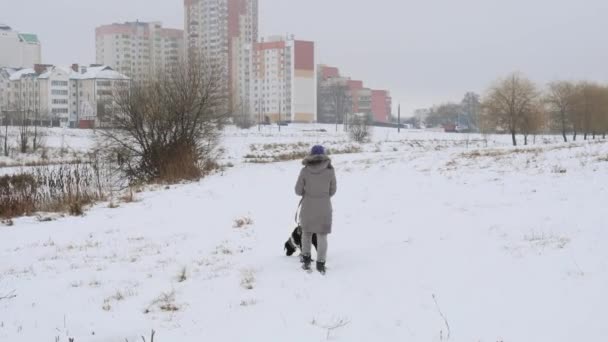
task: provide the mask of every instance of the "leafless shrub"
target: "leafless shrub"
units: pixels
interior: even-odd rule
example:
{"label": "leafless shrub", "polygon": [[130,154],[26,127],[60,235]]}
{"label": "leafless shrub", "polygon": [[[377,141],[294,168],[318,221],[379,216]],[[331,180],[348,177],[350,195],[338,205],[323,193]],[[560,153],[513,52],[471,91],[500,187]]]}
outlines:
{"label": "leafless shrub", "polygon": [[156,308],[162,311],[167,312],[174,312],[180,309],[175,302],[175,291],[172,291],[168,293],[161,293],[161,295],[151,303],[149,307],[144,310],[145,314],[152,312]]}
{"label": "leafless shrub", "polygon": [[0,301],[5,300],[9,300],[17,297],[16,292],[16,290],[12,290],[6,294],[0,294]]}
{"label": "leafless shrub", "polygon": [[352,140],[358,143],[365,143],[370,141],[371,137],[371,128],[369,125],[368,119],[360,117],[355,117],[349,126],[349,135]]}
{"label": "leafless shrub", "polygon": [[311,323],[313,325],[321,328],[326,330],[326,340],[329,340],[331,338],[331,334],[333,331],[346,326],[351,323],[350,322],[347,318],[339,318],[337,319],[336,319],[332,322],[328,324],[321,324],[316,321],[316,319],[313,319]]}
{"label": "leafless shrub", "polygon": [[254,299],[250,299],[248,300],[241,300],[240,305],[240,306],[244,307],[256,305],[257,303],[258,302]]}
{"label": "leafless shrub", "polygon": [[234,220],[233,228],[244,228],[248,226],[253,224],[253,220],[249,217],[242,217]]}
{"label": "leafless shrub", "polygon": [[225,100],[221,95],[220,70],[194,58],[186,62],[181,62],[172,72],[160,72],[148,82],[134,84],[128,89],[116,89],[114,101],[117,108],[110,116],[108,122],[113,128],[102,131],[105,141],[103,148],[107,157],[117,161],[120,171],[130,182],[139,181],[147,182],[154,181],[174,182],[197,179],[202,176],[202,168],[207,166],[217,149],[219,134],[227,116],[223,111],[225,107]]}
{"label": "leafless shrub", "polygon": [[[446,326],[447,332],[447,336],[446,340],[449,340],[451,336],[451,331],[449,323],[446,316],[443,313],[440,308],[435,294],[432,294],[432,297],[435,304],[437,310],[439,314],[443,320]],[[443,330],[441,330],[440,335],[440,340],[443,340]]]}
{"label": "leafless shrub", "polygon": [[129,187],[121,198],[122,202],[127,203],[131,203],[136,202],[136,198],[134,194],[133,187]]}
{"label": "leafless shrub", "polygon": [[[249,163],[269,163],[290,161],[304,159],[309,153],[308,144],[302,143],[296,144],[275,144],[253,145],[250,148],[252,152],[244,156],[244,159]],[[348,145],[340,146],[333,148],[329,148],[327,152],[332,155],[341,154],[361,153],[361,147],[353,144]]]}
{"label": "leafless shrub", "polygon": [[248,129],[254,126],[254,122],[250,115],[246,114],[242,114],[240,115],[236,115],[233,117],[233,121],[236,126],[241,129]]}
{"label": "leafless shrub", "polygon": [[563,174],[567,173],[567,169],[566,169],[563,167],[558,165],[554,165],[551,171],[553,173],[559,174]]}
{"label": "leafless shrub", "polygon": [[0,177],[0,217],[9,218],[24,215],[30,215],[37,211],[52,212],[67,212],[73,215],[82,215],[85,206],[103,199],[111,182],[92,162],[87,163],[68,164],[51,167],[39,167],[26,173],[4,176]]}
{"label": "leafless shrub", "polygon": [[255,271],[252,269],[244,269],[242,270],[241,271],[241,285],[244,289],[251,290],[254,288],[255,282]]}
{"label": "leafless shrub", "polygon": [[186,281],[188,277],[187,272],[187,268],[185,267],[183,267],[179,273],[177,277],[177,281],[181,283]]}

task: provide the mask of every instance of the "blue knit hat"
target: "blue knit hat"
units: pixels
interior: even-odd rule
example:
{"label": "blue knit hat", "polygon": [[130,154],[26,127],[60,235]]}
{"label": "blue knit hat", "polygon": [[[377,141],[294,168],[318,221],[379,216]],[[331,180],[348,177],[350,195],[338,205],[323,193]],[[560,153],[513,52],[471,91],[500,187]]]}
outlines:
{"label": "blue knit hat", "polygon": [[323,146],[319,145],[316,145],[312,147],[311,152],[310,154],[314,156],[315,155],[324,155],[325,153],[325,149]]}

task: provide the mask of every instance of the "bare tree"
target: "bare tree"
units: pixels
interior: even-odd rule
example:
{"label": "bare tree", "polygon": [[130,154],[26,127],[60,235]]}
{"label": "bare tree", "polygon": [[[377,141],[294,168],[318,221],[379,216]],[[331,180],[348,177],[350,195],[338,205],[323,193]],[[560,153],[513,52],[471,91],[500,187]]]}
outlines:
{"label": "bare tree", "polygon": [[608,86],[602,86],[601,101],[600,111],[598,119],[598,127],[603,139],[606,139],[606,135],[608,132]]}
{"label": "bare tree", "polygon": [[[473,92],[467,92],[464,96],[461,102],[461,109],[464,116],[457,121],[464,121],[470,130],[479,130],[479,125],[480,105],[480,96]],[[459,122],[460,125],[463,122]]]}
{"label": "bare tree", "polygon": [[18,101],[18,112],[20,115],[18,140],[19,144],[19,151],[22,153],[27,153],[29,145],[29,139],[31,134],[30,130],[29,119],[29,108],[26,103],[21,102],[23,101]]}
{"label": "bare tree", "polygon": [[352,101],[349,95],[349,89],[346,84],[338,81],[336,81],[320,90],[320,105],[325,107],[324,109],[332,112],[335,116],[336,132],[338,129],[338,125],[345,122],[345,118],[347,114],[352,107]]}
{"label": "bare tree", "polygon": [[254,125],[254,121],[252,117],[251,113],[247,104],[242,101],[240,103],[236,104],[233,103],[234,112],[232,116],[233,123],[239,128],[244,129],[249,129]]}
{"label": "bare tree", "polygon": [[519,73],[513,73],[506,78],[499,80],[490,89],[484,100],[484,105],[489,115],[493,116],[498,126],[508,130],[512,137],[513,146],[517,146],[517,141],[516,136],[521,125],[522,120],[533,112],[534,102],[538,97],[539,93],[535,85],[529,80]]}
{"label": "bare tree", "polygon": [[571,82],[565,81],[557,81],[549,84],[548,88],[548,92],[545,99],[553,116],[553,120],[557,123],[561,131],[564,141],[567,142],[567,132],[573,128],[572,115],[575,108],[576,100],[576,85]]}
{"label": "bare tree", "polygon": [[371,119],[367,117],[358,116],[354,116],[349,125],[349,132],[350,138],[354,141],[359,143],[363,143],[368,142],[371,138],[371,128],[369,124]]}
{"label": "bare tree", "polygon": [[598,88],[599,86],[593,83],[587,82],[580,82],[577,86],[577,91],[575,97],[575,103],[573,119],[575,128],[574,137],[573,139],[576,140],[577,132],[581,130],[584,140],[587,140],[593,129],[593,118],[597,110],[598,100],[597,102]]}
{"label": "bare tree", "polygon": [[8,110],[4,110],[3,121],[4,127],[3,146],[4,154],[7,158],[9,156],[8,141],[8,136],[9,118],[9,114]]}
{"label": "bare tree", "polygon": [[123,173],[132,181],[148,181],[157,180],[176,181],[201,177],[201,167],[207,167],[212,160],[219,138],[219,133],[227,117],[225,98],[221,91],[221,75],[215,67],[191,57],[188,62],[180,62],[178,67],[171,72],[161,71],[153,78],[143,83],[135,83],[128,87],[119,88],[115,92],[113,110],[109,115],[109,123],[113,128],[102,131],[108,143],[105,150],[115,156]]}
{"label": "bare tree", "polygon": [[527,112],[521,118],[519,122],[520,125],[519,129],[524,137],[524,145],[528,145],[528,138],[531,134],[535,136],[542,130],[546,123],[545,113],[545,109],[543,105],[542,101],[536,101],[535,99],[532,103]]}

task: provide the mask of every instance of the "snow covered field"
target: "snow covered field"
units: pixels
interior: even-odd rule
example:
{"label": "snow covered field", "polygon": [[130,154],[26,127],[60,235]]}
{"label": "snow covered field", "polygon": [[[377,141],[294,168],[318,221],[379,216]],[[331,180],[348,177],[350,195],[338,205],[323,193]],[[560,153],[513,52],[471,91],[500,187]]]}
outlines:
{"label": "snow covered field", "polygon": [[[292,126],[276,133],[276,127],[244,131],[228,128],[225,135],[223,162],[234,166],[196,183],[136,194],[137,201],[112,209],[102,203],[84,215],[40,224],[35,218],[19,218],[12,227],[0,226],[0,297],[15,290],[16,298],[0,300],[0,341],[93,341],[102,342],[139,341],[154,328],[157,342],[240,341],[589,341],[608,341],[606,308],[608,304],[608,210],[608,144],[603,142],[558,143],[559,137],[540,137],[537,146],[514,148],[509,146],[510,136],[490,136],[487,149],[481,136],[411,131],[374,130],[374,142],[360,147],[359,153],[332,155],[338,176],[338,193],[334,200],[334,233],[330,237],[327,276],[303,273],[296,257],[284,257],[282,246],[294,226],[293,217],[298,200],[292,192],[301,162],[265,163],[274,156],[322,142],[337,150],[351,145],[344,133],[335,133],[332,126]],[[235,220],[249,218],[253,223],[235,229]],[[90,140],[74,133],[79,146],[90,146]]]}

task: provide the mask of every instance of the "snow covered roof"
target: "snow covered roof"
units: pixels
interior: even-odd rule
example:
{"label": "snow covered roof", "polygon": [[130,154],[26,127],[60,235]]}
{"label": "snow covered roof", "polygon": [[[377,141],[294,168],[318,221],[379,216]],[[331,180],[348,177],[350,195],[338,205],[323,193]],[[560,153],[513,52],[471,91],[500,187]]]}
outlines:
{"label": "snow covered roof", "polygon": [[85,73],[76,73],[74,72],[71,76],[71,78],[76,79],[109,79],[128,80],[128,77],[114,70],[108,66],[93,66],[89,67],[85,67]]}
{"label": "snow covered roof", "polygon": [[11,31],[12,29],[11,27],[5,24],[1,23],[0,24],[0,30],[7,31]]}
{"label": "snow covered roof", "polygon": [[6,67],[2,67],[1,66],[0,71],[2,71],[9,75],[9,76],[13,74],[19,70],[21,70],[18,68]]}
{"label": "snow covered roof", "polygon": [[[81,67],[81,72],[74,71],[72,67],[56,66],[48,66],[45,71],[37,76],[38,79],[48,79],[55,71],[60,71],[68,75],[70,79],[75,80],[100,79],[124,80],[128,80],[130,78],[114,70],[108,66],[99,66]],[[30,68],[21,70],[6,68],[10,76],[10,81],[18,80],[27,75],[37,75],[36,71]]]}
{"label": "snow covered roof", "polygon": [[71,68],[67,67],[54,67],[56,66],[49,68],[43,73],[38,76],[39,79],[45,79],[49,78],[54,71],[59,70],[57,71],[62,71],[66,74],[71,76],[72,72],[73,74],[74,72]]}
{"label": "snow covered roof", "polygon": [[9,79],[12,81],[15,81],[20,79],[24,76],[30,75],[34,75],[36,74],[35,70],[30,68],[25,68],[27,69],[22,69],[15,72],[11,75]]}

